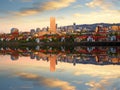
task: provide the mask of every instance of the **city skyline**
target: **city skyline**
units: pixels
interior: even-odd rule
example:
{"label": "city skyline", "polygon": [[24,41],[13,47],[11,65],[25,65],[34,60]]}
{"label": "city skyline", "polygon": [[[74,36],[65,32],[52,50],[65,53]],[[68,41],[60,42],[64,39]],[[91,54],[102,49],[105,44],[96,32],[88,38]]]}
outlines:
{"label": "city skyline", "polygon": [[58,20],[57,21],[56,23],[60,26],[68,25],[72,25],[74,21],[75,22],[78,24],[88,24],[105,22],[106,23],[120,23],[119,19],[120,17],[120,9],[119,4],[120,6],[120,1],[118,0],[64,0],[39,0],[2,0],[0,4],[0,12],[1,10],[0,17],[0,24],[1,28],[0,29],[0,33],[6,32],[10,32],[10,29],[14,27],[17,28],[19,28],[20,31],[28,31],[33,28],[38,28],[38,27],[42,28],[43,27],[50,26],[49,19],[52,16],[56,16],[54,17]]}

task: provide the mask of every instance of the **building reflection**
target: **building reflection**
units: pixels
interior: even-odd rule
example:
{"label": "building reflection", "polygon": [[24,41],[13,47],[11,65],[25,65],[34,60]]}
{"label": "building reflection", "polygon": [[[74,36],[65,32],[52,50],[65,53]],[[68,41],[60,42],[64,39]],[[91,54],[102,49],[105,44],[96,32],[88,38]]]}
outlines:
{"label": "building reflection", "polygon": [[30,58],[33,59],[35,59],[35,55],[32,51],[30,54]]}
{"label": "building reflection", "polygon": [[53,72],[57,69],[56,68],[57,56],[55,55],[51,55],[49,56],[50,66],[50,71]]}
{"label": "building reflection", "polygon": [[16,52],[15,52],[11,54],[11,60],[18,60],[19,58],[19,54]]}
{"label": "building reflection", "polygon": [[[0,50],[0,55],[10,55],[12,61],[13,60],[19,60],[21,56],[22,57],[28,57],[33,60],[42,61],[40,60],[44,61],[48,61],[46,62],[50,63],[50,71],[53,72],[56,70],[56,66],[58,62],[70,63],[74,65],[75,66],[77,64],[87,64],[104,65],[115,64],[120,65],[120,47],[78,47],[80,46],[72,48],[72,50],[68,50],[70,49],[66,47],[64,47],[64,51],[63,51],[60,46],[60,48],[53,48],[49,47],[45,48],[39,47],[39,49],[35,50],[37,49],[19,48],[15,49],[11,48],[5,48],[1,47]],[[50,48],[52,49],[49,49]]]}

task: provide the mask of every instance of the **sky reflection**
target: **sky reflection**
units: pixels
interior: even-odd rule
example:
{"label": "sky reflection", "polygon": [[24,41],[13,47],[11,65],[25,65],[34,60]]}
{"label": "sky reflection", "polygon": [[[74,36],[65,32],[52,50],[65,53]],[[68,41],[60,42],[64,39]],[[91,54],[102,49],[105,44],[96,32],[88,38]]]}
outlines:
{"label": "sky reflection", "polygon": [[[120,84],[119,86],[120,80],[120,71],[119,73],[120,68],[119,64],[101,64],[93,64],[89,63],[85,64],[81,63],[77,63],[74,67],[73,63],[69,62],[65,62],[57,59],[58,60],[56,64],[56,58],[55,54],[51,54],[50,59],[48,60],[36,60],[32,59],[28,56],[19,56],[19,60],[11,60],[10,55],[0,55],[1,58],[0,63],[0,90],[81,90],[120,90]],[[69,57],[69,60],[73,60]],[[55,58],[55,62],[54,60]]]}

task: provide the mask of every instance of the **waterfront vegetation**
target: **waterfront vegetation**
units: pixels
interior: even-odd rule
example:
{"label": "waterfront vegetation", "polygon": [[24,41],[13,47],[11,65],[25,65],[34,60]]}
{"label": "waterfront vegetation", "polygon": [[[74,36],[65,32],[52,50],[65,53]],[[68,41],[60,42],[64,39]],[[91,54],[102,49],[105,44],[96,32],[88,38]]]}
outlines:
{"label": "waterfront vegetation", "polygon": [[88,32],[78,32],[74,34],[75,33],[69,34],[61,34],[63,35],[57,34],[47,34],[40,36],[36,34],[32,35],[30,33],[28,34],[23,33],[19,34],[20,33],[6,34],[1,34],[0,37],[0,45],[39,45],[37,44],[41,45],[43,44],[46,45],[55,45],[55,44],[59,45],[63,45],[63,44],[67,45],[71,44],[69,45],[75,45],[77,42],[77,44],[80,43],[91,43],[95,42],[94,43],[102,42],[106,43],[105,42],[109,43],[107,42],[120,42],[120,32],[115,32],[115,31],[113,32],[105,32],[107,33],[101,32],[90,32],[92,33]]}

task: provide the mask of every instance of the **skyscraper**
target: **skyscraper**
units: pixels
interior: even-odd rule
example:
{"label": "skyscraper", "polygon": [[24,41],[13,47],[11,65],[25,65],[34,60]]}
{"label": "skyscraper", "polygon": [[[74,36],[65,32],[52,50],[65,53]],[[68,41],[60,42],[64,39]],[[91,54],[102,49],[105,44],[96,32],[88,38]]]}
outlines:
{"label": "skyscraper", "polygon": [[55,17],[50,17],[50,32],[51,34],[55,34],[56,32],[56,26]]}

